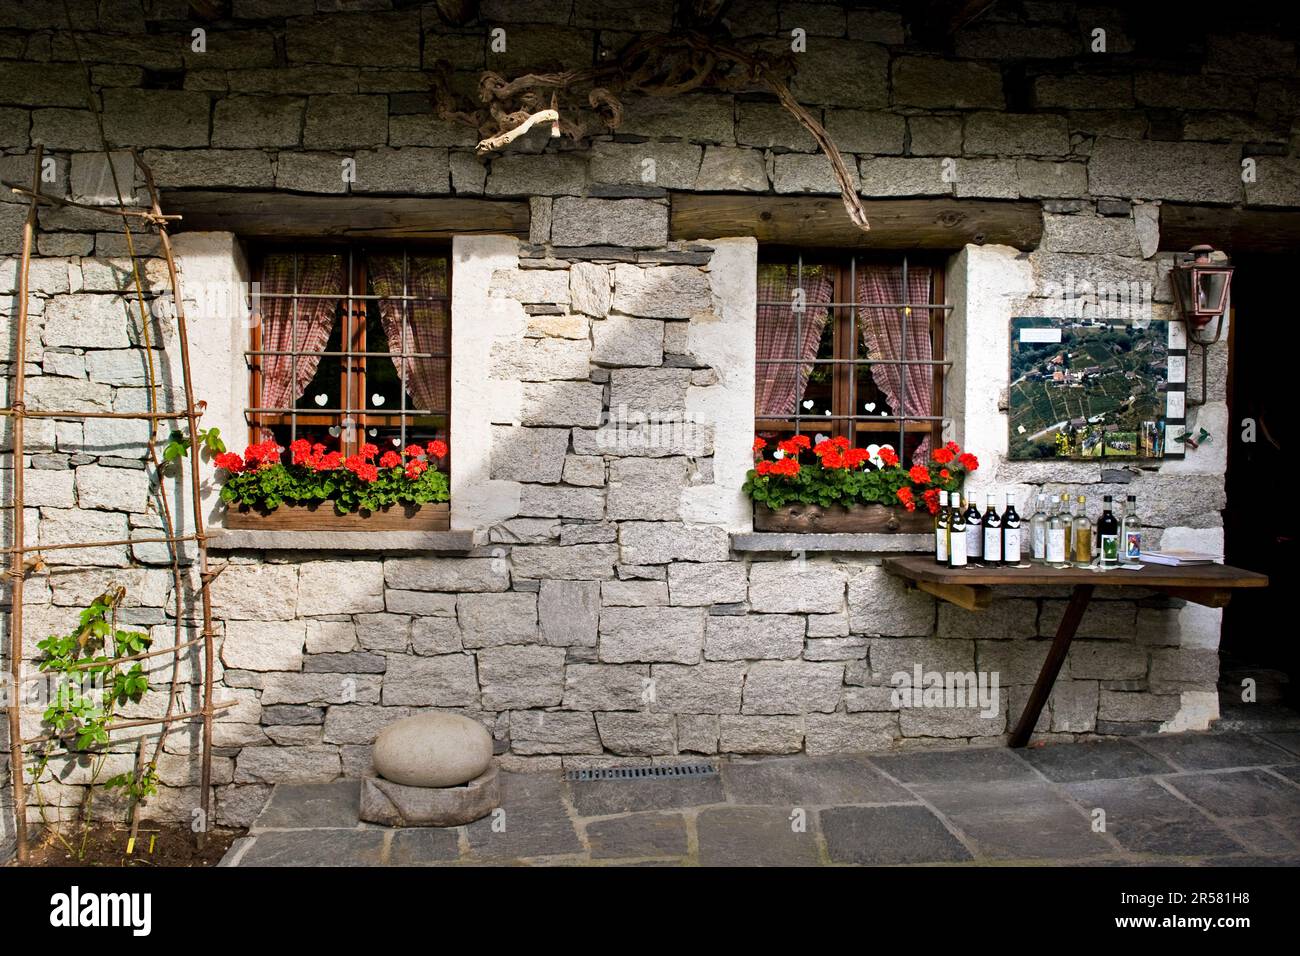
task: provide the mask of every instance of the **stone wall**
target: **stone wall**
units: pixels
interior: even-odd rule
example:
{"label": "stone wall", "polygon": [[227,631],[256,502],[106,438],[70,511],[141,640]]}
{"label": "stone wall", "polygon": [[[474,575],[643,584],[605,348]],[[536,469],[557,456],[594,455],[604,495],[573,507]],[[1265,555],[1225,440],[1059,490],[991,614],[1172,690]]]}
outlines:
{"label": "stone wall", "polygon": [[[997,739],[1021,707],[1066,595],[1010,594],[978,619],[905,588],[880,570],[878,553],[737,552],[729,535],[749,529],[741,485],[752,431],[754,248],[752,240],[668,241],[669,190],[834,194],[828,166],[805,133],[767,97],[710,93],[629,102],[620,133],[575,146],[535,134],[489,160],[473,156],[474,135],[432,115],[423,68],[448,57],[467,88],[483,68],[586,64],[639,30],[668,26],[662,3],[484,4],[484,23],[449,29],[430,6],[362,13],[317,13],[311,0],[233,0],[233,20],[207,24],[207,52],[192,52],[184,4],[129,6],[73,4],[112,142],[142,149],[163,187],[530,198],[529,239],[458,236],[453,249],[453,524],[476,533],[476,551],[455,557],[269,551],[232,553],[214,588],[222,630],[220,694],[239,703],[217,722],[218,820],[244,822],[274,782],[366,773],[369,741],[382,723],[420,706],[463,710],[490,725],[509,767],[625,763],[692,754],[847,750]],[[1155,542],[1221,547],[1226,435],[1226,343],[1210,351],[1209,401],[1196,419],[1222,440],[1159,468],[1005,462],[1007,317],[1066,309],[1068,283],[1149,282],[1156,318],[1169,315],[1168,257],[1157,252],[1161,200],[1295,208],[1300,171],[1292,134],[1297,94],[1294,46],[1271,36],[1213,36],[1189,54],[1144,55],[1116,11],[1034,3],[1032,21],[1001,10],[961,32],[952,51],[924,46],[900,13],[814,4],[735,3],[735,29],[784,44],[796,26],[810,35],[796,87],[850,157],[865,197],[1033,198],[1043,203],[1043,241],[1032,253],[976,245],[953,251],[948,268],[951,433],[985,462],[971,490],[1136,492]],[[129,317],[130,274],[120,226],[76,209],[44,208],[32,282],[32,329],[20,355],[12,330],[21,203],[0,201],[0,363],[27,362],[31,407],[141,408],[145,398],[139,322]],[[1039,730],[1045,734],[1119,733],[1204,726],[1215,716],[1219,611],[1100,591]],[[36,142],[56,161],[48,191],[103,202],[111,191],[58,5],[0,4],[0,173],[25,182]],[[29,424],[27,520],[31,540],[51,542],[158,530],[138,423],[33,421]],[[158,546],[57,553],[28,586],[28,652],[111,580],[129,587],[126,622],[151,628],[159,648],[173,639],[170,572]],[[918,662],[928,669],[997,669],[1005,689],[999,715],[890,708],[887,677]],[[217,422],[239,435],[242,331],[230,317],[195,323],[196,378]],[[181,235],[186,289],[247,276],[237,236]],[[154,813],[184,817],[196,803],[190,734],[173,736]],[[57,814],[77,804],[87,768],[70,767],[42,793]],[[163,317],[153,331],[167,387],[177,384],[173,325]],[[1110,54],[1086,52],[1093,23],[1106,27]],[[506,25],[507,53],[488,53],[486,30]],[[157,259],[143,271],[150,293],[165,285]],[[1242,183],[1241,159],[1255,160],[1255,181]],[[355,183],[340,176],[343,159],[355,160]]]}

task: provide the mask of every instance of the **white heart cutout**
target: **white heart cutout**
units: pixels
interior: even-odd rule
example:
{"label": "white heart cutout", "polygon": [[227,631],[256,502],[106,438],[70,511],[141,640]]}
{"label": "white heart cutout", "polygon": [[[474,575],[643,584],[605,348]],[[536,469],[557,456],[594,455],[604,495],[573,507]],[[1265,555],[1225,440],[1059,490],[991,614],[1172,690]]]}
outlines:
{"label": "white heart cutout", "polygon": [[878,414],[882,417],[886,417],[888,416],[888,412],[884,410],[881,410]]}
{"label": "white heart cutout", "polygon": [[396,437],[391,439],[393,447],[400,447],[400,438]]}
{"label": "white heart cutout", "polygon": [[826,440],[826,436],[819,433],[815,436],[814,441],[814,445],[819,444]]}
{"label": "white heart cutout", "polygon": [[864,409],[868,412],[874,411],[876,407],[876,403],[873,402],[864,404]]}
{"label": "white heart cutout", "polygon": [[340,434],[340,430],[339,426],[330,426],[328,431],[331,436],[336,437]]}
{"label": "white heart cutout", "polygon": [[828,409],[824,411],[824,415],[828,417],[831,416],[832,412],[830,409]]}
{"label": "white heart cutout", "polygon": [[384,406],[386,399],[381,393],[374,393],[371,397],[371,404],[377,407]]}
{"label": "white heart cutout", "polygon": [[368,430],[369,436],[374,437],[378,435],[377,429],[372,428]]}
{"label": "white heart cutout", "polygon": [[780,459],[784,458],[785,454],[783,450],[777,449],[773,454],[774,459]]}
{"label": "white heart cutout", "polygon": [[319,393],[314,396],[315,403],[320,407],[325,407],[329,400],[328,394],[324,393]]}
{"label": "white heart cutout", "polygon": [[811,410],[814,406],[815,402],[811,399],[803,401],[802,405],[805,410]]}

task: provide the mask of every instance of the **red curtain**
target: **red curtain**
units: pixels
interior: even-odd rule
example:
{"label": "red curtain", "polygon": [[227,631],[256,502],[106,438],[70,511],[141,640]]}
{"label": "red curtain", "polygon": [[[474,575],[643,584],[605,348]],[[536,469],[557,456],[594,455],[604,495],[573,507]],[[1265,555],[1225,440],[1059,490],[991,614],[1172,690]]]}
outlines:
{"label": "red curtain", "polygon": [[[300,352],[296,355],[261,355],[261,406],[271,408],[289,408],[299,399],[314,376],[337,316],[338,298],[277,298],[261,297],[258,301],[261,323],[261,349],[272,352]],[[271,255],[264,260],[260,289],[261,294],[343,295],[343,257],[331,255],[303,256],[297,258],[297,289],[294,288],[294,255]]]}
{"label": "red curtain", "polygon": [[416,407],[442,413],[449,411],[449,364],[446,358],[415,358],[404,353],[436,353],[446,356],[449,352],[448,261],[438,257],[408,257],[405,290],[403,286],[403,256],[368,256],[368,270],[373,294],[384,296],[416,296],[415,301],[379,300],[379,315],[388,340],[388,351],[402,354],[393,356],[392,361]]}
{"label": "red curtain", "polygon": [[[799,315],[792,307],[795,292],[800,284],[799,274],[794,266],[782,264],[759,264],[758,271],[756,416],[762,418],[794,416],[799,399],[803,396],[830,309],[816,306],[830,304],[833,291],[832,282],[816,267],[804,267],[802,281],[805,297],[805,311]],[[771,359],[801,359],[808,363],[762,364]]]}
{"label": "red curtain", "polygon": [[[905,291],[902,268],[893,266],[865,265],[859,267],[857,296],[863,343],[870,358],[892,360],[933,358],[929,309],[908,309],[904,336],[904,308],[871,308],[870,303],[908,303],[929,304],[931,295],[931,270],[923,268],[909,268]],[[872,364],[872,376],[896,415],[928,416],[932,414],[933,365]],[[925,462],[930,446],[930,440],[927,434],[913,454],[913,462]]]}

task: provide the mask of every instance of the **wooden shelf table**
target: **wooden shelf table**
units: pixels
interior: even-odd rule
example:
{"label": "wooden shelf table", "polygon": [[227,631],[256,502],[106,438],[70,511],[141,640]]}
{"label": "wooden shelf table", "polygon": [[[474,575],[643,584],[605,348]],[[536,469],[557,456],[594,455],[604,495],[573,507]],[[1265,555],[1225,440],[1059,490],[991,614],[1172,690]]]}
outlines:
{"label": "wooden shelf table", "polygon": [[1025,747],[1046,703],[1096,586],[1148,589],[1209,607],[1224,608],[1235,589],[1266,587],[1269,581],[1265,575],[1220,564],[1177,566],[1144,564],[1140,570],[1111,569],[1103,572],[1086,568],[1062,568],[1050,565],[1006,566],[992,567],[973,564],[961,569],[938,565],[930,554],[887,557],[882,562],[887,571],[912,582],[921,590],[967,610],[978,611],[987,608],[997,586],[1017,586],[1072,587],[1071,596],[1025,708],[1009,740],[1009,747]]}

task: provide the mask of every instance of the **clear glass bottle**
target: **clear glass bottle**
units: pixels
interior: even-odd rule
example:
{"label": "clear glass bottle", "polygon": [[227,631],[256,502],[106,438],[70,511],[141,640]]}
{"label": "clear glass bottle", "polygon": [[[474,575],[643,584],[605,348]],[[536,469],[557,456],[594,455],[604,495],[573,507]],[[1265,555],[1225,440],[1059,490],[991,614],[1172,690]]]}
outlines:
{"label": "clear glass bottle", "polygon": [[1065,555],[1064,561],[1068,562],[1073,554],[1072,528],[1074,515],[1073,508],[1073,501],[1068,493],[1063,492],[1060,496],[1060,511],[1063,516],[1065,523],[1064,527],[1065,535],[1064,543]]}
{"label": "clear glass bottle", "polygon": [[996,510],[994,494],[989,493],[986,500],[987,504],[986,511],[982,520],[983,536],[983,563],[987,565],[997,565],[1002,563],[1002,532],[1000,518]]}
{"label": "clear glass bottle", "polygon": [[1048,522],[1046,552],[1046,563],[1059,566],[1066,562],[1068,554],[1066,547],[1066,540],[1069,521],[1053,497],[1052,508]]}
{"label": "clear glass bottle", "polygon": [[1074,549],[1073,562],[1077,567],[1089,567],[1092,563],[1092,525],[1087,515],[1086,495],[1079,495],[1077,499],[1077,509],[1073,522],[1072,544]]}
{"label": "clear glass bottle", "polygon": [[1142,527],[1137,511],[1135,495],[1129,494],[1127,498],[1127,505],[1126,514],[1122,528],[1122,539],[1121,543],[1123,559],[1127,561],[1138,561],[1141,556],[1141,549]]}
{"label": "clear glass bottle", "polygon": [[1021,518],[1016,510],[1013,493],[1007,492],[1005,498],[1006,504],[1001,523],[1004,562],[1009,565],[1018,565],[1021,561]]}
{"label": "clear glass bottle", "polygon": [[948,537],[950,533],[948,526],[948,492],[940,490],[939,495],[939,508],[934,519],[935,551],[935,562],[940,565],[948,565]]}
{"label": "clear glass bottle", "polygon": [[1038,494],[1036,502],[1036,510],[1031,517],[1030,524],[1031,554],[1031,560],[1036,563],[1046,563],[1046,540],[1048,517],[1046,510],[1046,495]]}
{"label": "clear glass bottle", "polygon": [[963,512],[961,500],[957,493],[953,492],[950,499],[950,512],[949,566],[955,568],[964,567],[968,564],[967,551],[967,535],[966,518]]}

